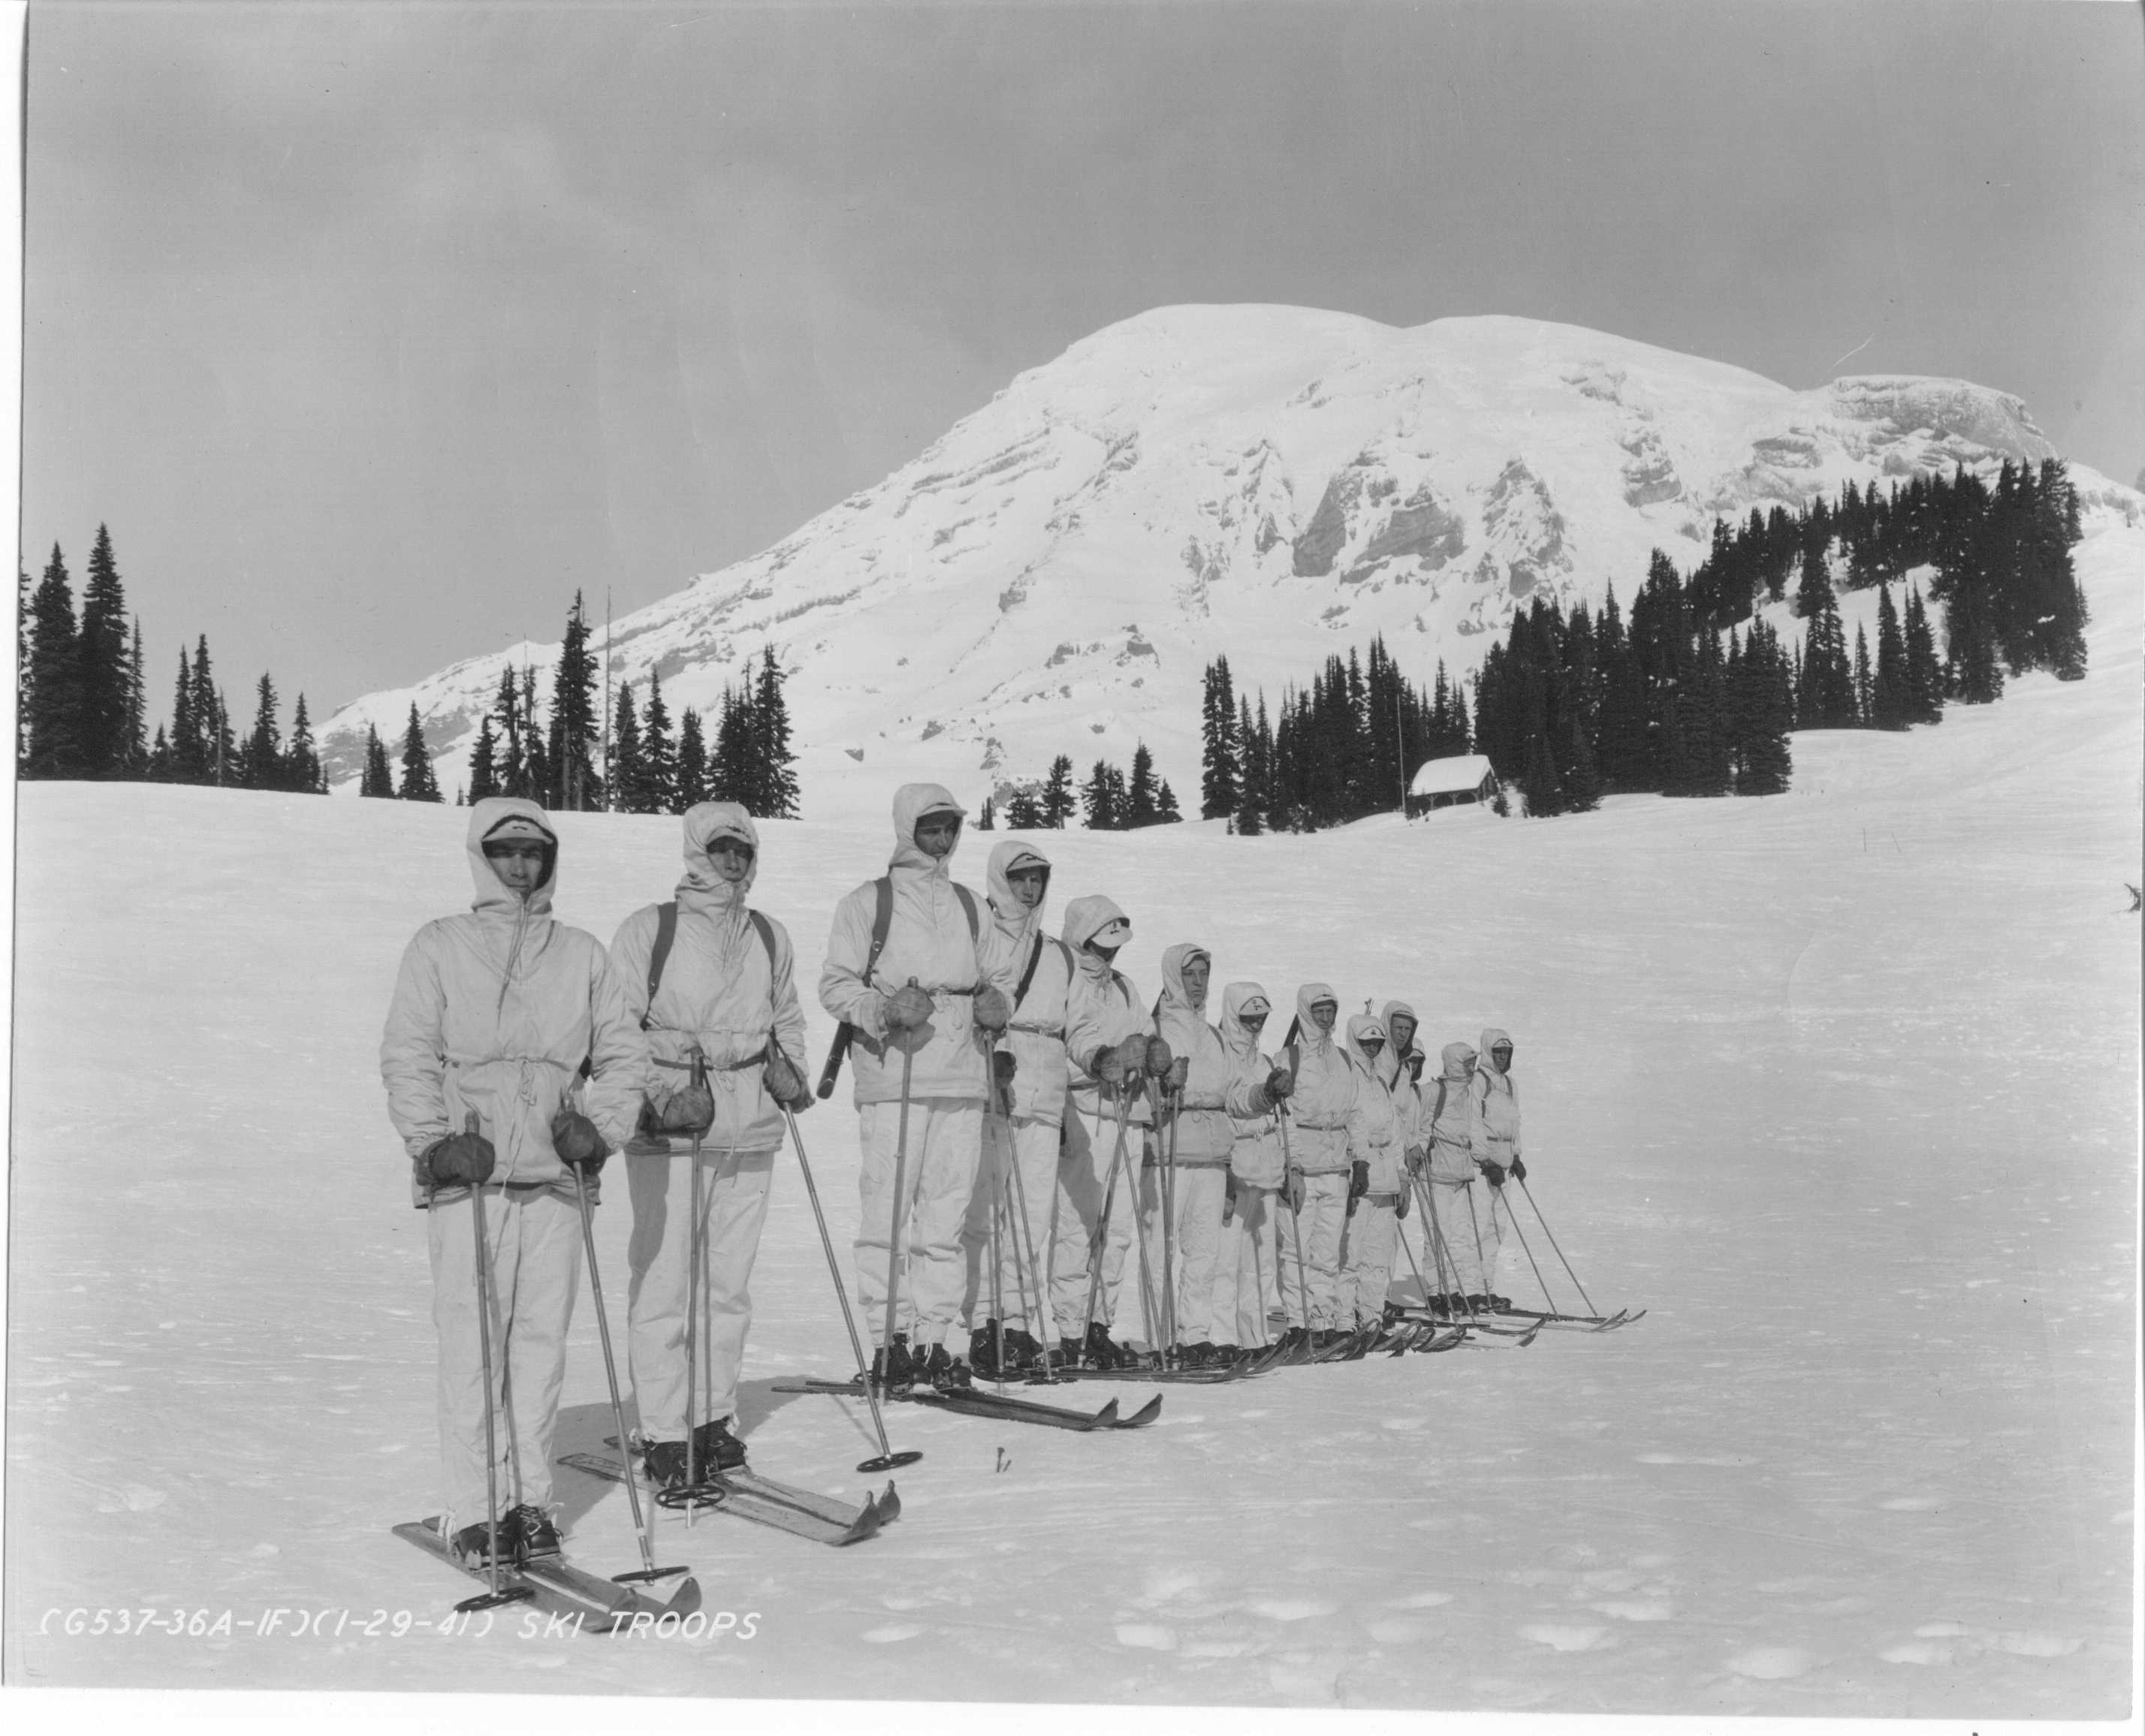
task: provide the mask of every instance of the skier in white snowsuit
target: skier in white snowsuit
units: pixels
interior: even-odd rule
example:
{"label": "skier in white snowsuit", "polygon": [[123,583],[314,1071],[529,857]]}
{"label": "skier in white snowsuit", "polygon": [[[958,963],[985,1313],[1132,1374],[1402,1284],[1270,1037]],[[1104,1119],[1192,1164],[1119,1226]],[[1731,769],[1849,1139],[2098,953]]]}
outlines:
{"label": "skier in white snowsuit", "polygon": [[1451,1311],[1487,1306],[1488,1288],[1483,1269],[1486,1255],[1493,1266],[1498,1226],[1473,1186],[1481,1172],[1476,1157],[1476,1114],[1471,1092],[1477,1059],[1476,1050],[1462,1041],[1442,1047],[1441,1076],[1428,1091],[1429,1160],[1426,1169],[1431,1219],[1425,1230],[1434,1237],[1434,1251],[1442,1249],[1446,1282],[1457,1287],[1445,1292]]}
{"label": "skier in white snowsuit", "polygon": [[1340,1294],[1340,1260],[1352,1169],[1351,1144],[1364,1077],[1332,1036],[1338,1002],[1328,985],[1314,982],[1299,987],[1296,1002],[1297,1037],[1281,1057],[1295,1081],[1287,1108],[1288,1168],[1281,1207],[1291,1272],[1299,1250],[1308,1290],[1308,1320],[1288,1286],[1282,1288],[1296,1331],[1308,1331],[1321,1347],[1339,1339],[1353,1325],[1352,1300]]}
{"label": "skier in white snowsuit", "polygon": [[[1110,898],[1094,894],[1070,902],[1062,936],[1077,965],[1066,1011],[1068,1080],[1053,1291],[1063,1356],[1108,1365],[1129,1364],[1137,1358],[1110,1337],[1109,1326],[1117,1319],[1122,1281],[1137,1211],[1137,1181],[1151,1122],[1142,1072],[1150,1025],[1137,991],[1111,962],[1132,934],[1130,922]],[[1109,1185],[1120,1109],[1127,1121],[1124,1166],[1112,1200]],[[1091,1276],[1098,1256],[1102,1275],[1093,1320],[1086,1316]],[[1097,1251],[1106,1200],[1110,1203],[1107,1236]]]}
{"label": "skier in white snowsuit", "polygon": [[[1008,953],[1013,984],[1011,1020],[998,1047],[1001,1071],[1008,1060],[1013,1064],[1010,1114],[987,1114],[983,1161],[963,1237],[968,1255],[965,1316],[973,1327],[968,1351],[971,1367],[983,1372],[997,1354],[989,1316],[975,1328],[975,1310],[987,1301],[992,1212],[1002,1201],[998,1281],[1008,1369],[1031,1367],[1058,1338],[1082,1330],[1072,1317],[1033,1319],[1028,1296],[1035,1296],[1046,1316],[1055,1316],[1048,1283],[1068,1080],[1065,1032],[1067,1002],[1075,970],[1071,950],[1044,928],[1043,912],[1052,867],[1038,848],[1018,839],[995,844],[989,863],[988,898],[992,918]],[[1028,1216],[1023,1236],[1018,1214],[1024,1201]],[[1028,1270],[1030,1248],[1044,1271]],[[1017,1186],[1009,1166],[1019,1166]]]}
{"label": "skier in white snowsuit", "polygon": [[1288,1077],[1258,1047],[1259,1034],[1271,1011],[1271,1002],[1258,983],[1239,982],[1225,988],[1220,1036],[1230,1059],[1232,1092],[1245,1090],[1247,1113],[1232,1117],[1233,1137],[1214,1266],[1210,1333],[1218,1347],[1255,1348],[1268,1344],[1267,1311],[1270,1298],[1277,1301],[1279,1277],[1272,1221],[1275,1196],[1283,1181],[1282,1154],[1273,1114]]}
{"label": "skier in white snowsuit", "polygon": [[1496,1027],[1482,1031],[1478,1062],[1471,1083],[1470,1144],[1477,1167],[1491,1190],[1483,1203],[1481,1289],[1493,1308],[1510,1306],[1509,1299],[1495,1293],[1502,1241],[1500,1197],[1507,1176],[1524,1180],[1526,1172],[1522,1154],[1520,1105],[1510,1070],[1514,1047],[1510,1036]]}
{"label": "skier in white snowsuit", "polygon": [[[1008,948],[971,892],[952,881],[948,868],[964,812],[942,786],[902,785],[893,800],[895,843],[887,875],[891,911],[882,948],[872,957],[879,883],[867,882],[844,898],[835,911],[818,990],[822,1007],[852,1028],[850,1052],[860,1136],[860,1221],[855,1244],[859,1298],[878,1351],[874,1377],[893,1387],[925,1378],[938,1385],[967,1385],[968,1363],[944,1343],[957,1326],[966,1281],[961,1232],[977,1180],[987,1085],[984,1033],[1003,1031],[1009,1012]],[[904,1226],[904,1261],[891,1358],[884,1354],[889,1255],[896,1219]],[[897,1146],[902,1125],[904,1056],[909,1072],[903,1199],[894,1198]]]}
{"label": "skier in white snowsuit", "polygon": [[1343,1246],[1340,1314],[1360,1330],[1383,1324],[1404,1188],[1402,1123],[1392,1092],[1378,1076],[1386,1043],[1385,1022],[1371,1014],[1352,1016],[1346,1023],[1346,1051],[1361,1074],[1356,1117],[1351,1128],[1351,1181]]}
{"label": "skier in white snowsuit", "polygon": [[[1216,1343],[1238,1344],[1233,1309],[1217,1341],[1214,1316],[1215,1276],[1237,1132],[1235,1117],[1256,1114],[1263,1079],[1243,1078],[1221,1034],[1204,1020],[1212,967],[1209,953],[1193,944],[1177,944],[1165,950],[1162,967],[1163,986],[1157,1012],[1157,1029],[1173,1057],[1165,1106],[1170,1120],[1157,1133],[1142,1176],[1141,1205],[1152,1247],[1172,1235],[1179,1359],[1185,1365],[1201,1366],[1214,1361]],[[1165,1190],[1164,1174],[1174,1157],[1173,1186]],[[1174,1223],[1165,1221],[1171,1193],[1174,1193]]]}
{"label": "skier in white snowsuit", "polygon": [[[1377,1057],[1377,1072],[1392,1095],[1398,1123],[1396,1142],[1402,1159],[1396,1241],[1405,1243],[1405,1225],[1416,1205],[1416,1190],[1427,1166],[1430,1137],[1430,1101],[1425,1095],[1420,1081],[1426,1056],[1415,1040],[1419,1024],[1412,1007],[1405,1002],[1391,1001],[1381,1009],[1380,1018],[1386,1036],[1386,1044]],[[1426,1286],[1425,1304],[1436,1293],[1432,1279],[1435,1261],[1427,1258],[1421,1265]],[[1419,1226],[1426,1245],[1430,1231],[1426,1222]]]}
{"label": "skier in white snowsuit", "polygon": [[[648,1034],[655,1082],[625,1163],[634,1215],[629,1251],[629,1360],[650,1477],[665,1485],[685,1480],[689,1430],[694,1471],[738,1469],[746,1455],[731,1426],[751,1305],[748,1286],[761,1237],[775,1152],[784,1139],[783,1104],[799,1110],[813,1101],[801,1073],[806,1032],[794,978],[794,953],[786,929],[746,904],[757,872],[759,843],[752,817],[736,803],[697,803],[683,818],[684,874],[677,884],[668,951],[656,959],[664,907],[650,904],[627,917],[611,944],[611,970],[629,1010]],[[687,1415],[688,1289],[702,1318],[694,1331],[693,1416]],[[696,1194],[704,1246],[702,1274],[688,1284]]]}
{"label": "skier in white snowsuit", "polygon": [[[552,918],[559,843],[541,808],[521,798],[485,798],[471,808],[465,843],[475,894],[470,911],[427,923],[404,952],[384,1031],[380,1061],[391,1118],[412,1163],[415,1203],[426,1207],[438,1346],[437,1405],[445,1500],[440,1530],[466,1561],[488,1556],[490,1487],[495,1476],[506,1492],[498,1524],[501,1558],[526,1559],[559,1552],[551,1475],[555,1426],[582,1244],[572,1164],[592,1181],[605,1152],[630,1136],[649,1078],[645,1044],[593,937]],[[483,1379],[471,1183],[482,1189],[492,1319],[492,1391]],[[495,1417],[496,1459],[486,1465],[487,1406]]]}

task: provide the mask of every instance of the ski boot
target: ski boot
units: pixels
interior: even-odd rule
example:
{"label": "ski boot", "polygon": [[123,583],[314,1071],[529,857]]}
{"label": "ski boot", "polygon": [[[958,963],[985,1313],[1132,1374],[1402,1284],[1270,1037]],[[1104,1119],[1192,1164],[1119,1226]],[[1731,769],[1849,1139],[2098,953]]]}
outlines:
{"label": "ski boot", "polygon": [[1353,1336],[1350,1331],[1338,1328],[1318,1329],[1312,1336],[1312,1344],[1314,1350],[1321,1353],[1335,1347]]}
{"label": "ski boot", "polygon": [[704,1481],[724,1472],[746,1468],[745,1446],[730,1430],[731,1418],[724,1417],[699,1425],[694,1432],[694,1446],[698,1470]]}
{"label": "ski boot", "polygon": [[1469,1293],[1463,1298],[1467,1311],[1474,1313],[1484,1313],[1491,1311],[1491,1299],[1487,1293]]}
{"label": "ski boot", "polygon": [[890,1348],[884,1346],[874,1353],[870,1377],[872,1385],[888,1393],[903,1392],[920,1377],[918,1360],[911,1352],[906,1332],[894,1333]]}
{"label": "ski boot", "polygon": [[1491,1311],[1501,1313],[1510,1312],[1513,1306],[1511,1299],[1507,1296],[1493,1293],[1486,1297]]}
{"label": "ski boot", "polygon": [[1025,1330],[1008,1329],[1005,1334],[1008,1367],[1026,1372],[1048,1373],[1055,1353],[1046,1351],[1043,1346]]}
{"label": "ski boot", "polygon": [[[1027,1335],[1014,1329],[1000,1329],[998,1322],[988,1320],[982,1328],[972,1332],[968,1362],[976,1374],[991,1380],[1020,1375],[1032,1366],[1034,1353],[1040,1350]],[[1002,1364],[998,1352],[1002,1341],[1004,1353]]]}
{"label": "ski boot", "polygon": [[1081,1351],[1088,1365],[1097,1370],[1137,1367],[1142,1360],[1139,1353],[1112,1340],[1104,1322],[1096,1321],[1090,1323]]}
{"label": "ski boot", "polygon": [[1293,1356],[1310,1344],[1310,1335],[1306,1328],[1299,1326],[1290,1326],[1276,1341],[1287,1355]]}
{"label": "ski boot", "polygon": [[524,1565],[533,1561],[559,1559],[562,1553],[562,1542],[556,1525],[545,1509],[526,1504],[514,1508],[501,1525],[501,1546],[503,1550],[508,1544],[508,1520],[512,1524],[514,1559]]}
{"label": "ski boot", "polygon": [[[490,1538],[492,1528],[488,1520],[456,1530],[450,1542],[450,1548],[458,1563],[470,1569],[486,1569],[491,1565]],[[510,1516],[501,1516],[498,1528],[500,1565],[511,1566],[515,1559],[515,1530]]]}
{"label": "ski boot", "polygon": [[[650,1483],[658,1490],[684,1487],[688,1479],[688,1446],[684,1440],[649,1442],[642,1452],[642,1467]],[[705,1460],[696,1468],[704,1471]]]}
{"label": "ski boot", "polygon": [[1075,1370],[1083,1365],[1083,1341],[1070,1337],[1060,1337],[1056,1350],[1052,1354],[1053,1365],[1058,1370]]}
{"label": "ski boot", "polygon": [[957,1391],[969,1389],[973,1384],[972,1372],[968,1363],[959,1358],[950,1355],[942,1344],[932,1347],[922,1366],[919,1375],[939,1392]]}
{"label": "ski boot", "polygon": [[1219,1344],[1208,1346],[1211,1352],[1209,1364],[1214,1366],[1228,1366],[1242,1360],[1246,1354],[1242,1348],[1234,1344]]}

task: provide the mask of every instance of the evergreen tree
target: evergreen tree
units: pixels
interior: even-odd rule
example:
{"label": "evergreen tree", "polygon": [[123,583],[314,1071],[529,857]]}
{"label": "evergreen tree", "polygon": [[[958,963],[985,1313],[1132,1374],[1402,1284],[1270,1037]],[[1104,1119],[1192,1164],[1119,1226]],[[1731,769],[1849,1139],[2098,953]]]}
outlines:
{"label": "evergreen tree", "polygon": [[192,678],[184,647],[181,649],[174,692],[167,766],[169,780],[178,783],[202,782],[200,731],[192,712]]}
{"label": "evergreen tree", "polygon": [[674,811],[682,813],[707,798],[708,762],[700,715],[697,710],[688,708],[683,714],[680,724],[673,796]]}
{"label": "evergreen tree", "polygon": [[1157,814],[1152,757],[1142,741],[1137,743],[1121,825],[1128,829],[1147,827],[1156,823]]}
{"label": "evergreen tree", "polygon": [[191,713],[196,739],[196,781],[220,786],[231,783],[236,769],[236,755],[224,699],[216,684],[206,637],[199,634],[190,680]]}
{"label": "evergreen tree", "polygon": [[496,760],[498,751],[490,715],[487,714],[480,719],[479,736],[471,754],[466,799],[471,804],[500,794]]}
{"label": "evergreen tree", "polygon": [[1126,823],[1127,794],[1122,772],[1100,759],[1095,764],[1082,793],[1087,827],[1091,832],[1122,829]]}
{"label": "evergreen tree", "polygon": [[602,791],[591,758],[600,724],[596,711],[597,666],[589,648],[590,632],[582,594],[577,590],[568,619],[565,634],[555,674],[548,758],[552,799],[544,804],[563,810],[584,810],[597,806]]}
{"label": "evergreen tree", "polygon": [[976,829],[979,831],[992,831],[995,829],[995,811],[993,799],[986,796],[982,803]]}
{"label": "evergreen tree", "polygon": [[640,814],[659,811],[650,803],[641,749],[640,727],[630,683],[621,683],[617,689],[611,730],[611,756],[607,780],[613,809]]}
{"label": "evergreen tree", "polygon": [[1204,677],[1202,705],[1202,818],[1211,818],[1233,814],[1241,802],[1241,744],[1237,734],[1239,714],[1227,658],[1222,657],[1208,666]]}
{"label": "evergreen tree", "polygon": [[1878,644],[1874,678],[1871,684],[1869,721],[1874,728],[1894,730],[1906,729],[1909,721],[1906,642],[1898,612],[1892,601],[1888,584],[1879,589]]}
{"label": "evergreen tree", "polygon": [[1829,590],[1818,613],[1812,615],[1804,650],[1796,708],[1799,727],[1805,729],[1850,728],[1856,723],[1854,674],[1836,604]]}
{"label": "evergreen tree", "polygon": [[391,770],[384,746],[373,726],[368,723],[367,744],[359,793],[361,797],[392,798],[396,796]]}
{"label": "evergreen tree", "polygon": [[677,759],[667,707],[662,695],[659,675],[652,668],[640,746],[643,770],[644,808],[635,810],[654,813],[683,812],[677,800]]}
{"label": "evergreen tree", "polygon": [[772,645],[765,646],[753,706],[753,729],[761,806],[750,810],[759,818],[794,818],[800,817],[799,783],[794,769],[795,756],[791,749],[791,729],[783,690],[787,674],[778,664]]}
{"label": "evergreen tree", "polygon": [[297,697],[289,748],[285,755],[286,788],[298,793],[327,794],[327,788],[311,729],[306,698],[302,692]]}
{"label": "evergreen tree", "polygon": [[240,756],[238,783],[246,788],[272,790],[284,788],[286,769],[277,719],[278,702],[271,676],[264,672],[256,686],[256,710],[253,725]]}
{"label": "evergreen tree", "polygon": [[1161,781],[1157,803],[1156,824],[1181,823],[1182,817],[1176,798],[1167,780]]}
{"label": "evergreen tree", "polygon": [[1041,805],[1034,792],[1027,785],[1016,788],[1008,799],[1006,810],[1006,822],[1008,829],[1013,831],[1043,829],[1047,824]]}
{"label": "evergreen tree", "polygon": [[86,764],[80,709],[81,660],[71,586],[61,550],[57,544],[29,605],[30,621],[18,739],[18,770],[24,778],[68,778],[82,776]]}
{"label": "evergreen tree", "polygon": [[1909,587],[1904,633],[1906,649],[1904,717],[1909,723],[1933,724],[1941,721],[1943,677],[1919,588]]}
{"label": "evergreen tree", "polygon": [[1072,765],[1068,755],[1060,754],[1053,759],[1047,775],[1041,798],[1043,825],[1052,829],[1063,829],[1076,808],[1072,783]]}
{"label": "evergreen tree", "polygon": [[123,588],[116,567],[107,530],[100,524],[88,564],[77,648],[79,662],[77,727],[83,774],[101,778],[122,778],[131,773],[131,650]]}
{"label": "evergreen tree", "polygon": [[415,704],[411,702],[401,754],[402,781],[400,798],[406,801],[440,803],[444,800],[432,767],[431,759]]}
{"label": "evergreen tree", "polygon": [[1855,640],[1853,679],[1855,724],[1859,727],[1874,727],[1874,701],[1873,674],[1864,630],[1858,622]]}
{"label": "evergreen tree", "polygon": [[1763,621],[1753,620],[1739,672],[1742,691],[1739,711],[1740,727],[1735,786],[1738,795],[1779,794],[1787,789],[1793,769],[1789,737],[1794,721],[1792,675],[1777,634]]}
{"label": "evergreen tree", "polygon": [[525,722],[521,706],[520,688],[510,667],[501,669],[500,685],[486,720],[497,724],[494,741],[494,778],[491,795],[528,797],[530,788],[525,741]]}
{"label": "evergreen tree", "polygon": [[749,669],[740,689],[724,689],[709,775],[709,799],[739,803],[758,817],[764,812]]}

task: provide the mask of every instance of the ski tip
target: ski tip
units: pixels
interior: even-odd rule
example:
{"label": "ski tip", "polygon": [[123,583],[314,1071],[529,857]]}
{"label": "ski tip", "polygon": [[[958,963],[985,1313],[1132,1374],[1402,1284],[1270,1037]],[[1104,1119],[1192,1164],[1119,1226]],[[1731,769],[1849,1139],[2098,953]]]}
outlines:
{"label": "ski tip", "polygon": [[659,1600],[640,1594],[648,1608],[659,1619],[663,1616],[671,1614],[684,1617],[697,1612],[702,1606],[702,1594],[696,1578],[689,1575],[680,1583],[676,1590],[668,1600]]}
{"label": "ski tip", "polygon": [[1130,1417],[1114,1421],[1112,1426],[1119,1428],[1128,1428],[1142,1426],[1152,1422],[1158,1416],[1162,1408],[1163,1395],[1157,1394]]}
{"label": "ski tip", "polygon": [[877,1505],[882,1523],[889,1522],[899,1517],[902,1511],[902,1505],[894,1484],[890,1480],[883,1494],[878,1498]]}
{"label": "ski tip", "polygon": [[1107,1401],[1095,1415],[1091,1427],[1113,1427],[1117,1424],[1119,1406],[1117,1399],[1113,1396]]}

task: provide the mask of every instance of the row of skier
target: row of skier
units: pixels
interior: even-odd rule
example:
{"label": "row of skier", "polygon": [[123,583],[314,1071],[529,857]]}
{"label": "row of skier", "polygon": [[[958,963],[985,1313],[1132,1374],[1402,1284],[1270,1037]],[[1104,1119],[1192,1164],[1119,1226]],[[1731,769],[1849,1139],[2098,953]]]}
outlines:
{"label": "row of skier", "polygon": [[[1048,1359],[1123,1365],[1137,1355],[1113,1336],[1132,1244],[1140,1246],[1149,1344],[1191,1363],[1265,1343],[1270,1313],[1321,1343],[1381,1314],[1411,1176],[1446,1196],[1435,1254],[1454,1291],[1489,1302],[1496,1277],[1497,1211],[1474,1205],[1470,1184],[1525,1174],[1508,1039],[1446,1047],[1440,1077],[1423,1082],[1411,1010],[1397,1002],[1336,1030],[1338,1001],[1322,984],[1305,985],[1284,1054],[1258,1047],[1272,1004],[1256,983],[1229,985],[1218,1029],[1205,1021],[1212,959],[1189,943],[1165,953],[1162,996],[1151,1007],[1113,963],[1132,924],[1107,898],[1072,900],[1059,937],[1043,928],[1050,864],[1033,846],[1008,839],[993,853],[987,904],[948,873],[964,815],[948,791],[926,783],[898,792],[888,870],[837,908],[818,995],[840,1028],[820,1095],[847,1057],[861,1146],[856,1276],[881,1384],[967,1385],[975,1360],[993,1374]],[[599,1171],[621,1148],[631,1211],[627,1346],[644,1470],[657,1485],[686,1485],[745,1463],[734,1425],[755,1260],[777,1149],[812,1101],[789,936],[749,902],[760,850],[752,818],[735,803],[700,803],[684,817],[684,872],[673,898],[629,916],[609,948],[553,918],[560,841],[543,809],[520,798],[488,798],[472,808],[465,845],[475,892],[471,910],[427,924],[405,950],[381,1051],[391,1117],[413,1165],[413,1201],[428,1211],[446,1535],[466,1559],[535,1559],[559,1550],[550,1469],[565,1347]]]}

